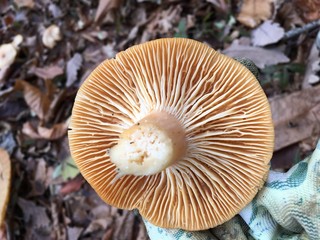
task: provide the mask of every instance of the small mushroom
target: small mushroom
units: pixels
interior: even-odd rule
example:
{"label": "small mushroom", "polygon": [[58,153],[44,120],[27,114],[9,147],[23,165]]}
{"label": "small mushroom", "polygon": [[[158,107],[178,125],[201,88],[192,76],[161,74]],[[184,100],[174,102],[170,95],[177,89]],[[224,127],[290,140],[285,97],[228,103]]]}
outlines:
{"label": "small mushroom", "polygon": [[42,41],[45,47],[46,46],[48,48],[53,48],[56,44],[57,42],[61,40],[61,35],[60,28],[56,25],[52,25],[50,26],[44,30],[42,37]]}
{"label": "small mushroom", "polygon": [[168,228],[180,228],[188,230],[200,230],[212,228],[230,219],[251,201],[263,184],[269,169],[268,165],[273,151],[274,134],[269,105],[266,97],[257,80],[251,72],[238,62],[215,51],[207,45],[188,39],[160,39],[135,46],[117,54],[115,59],[106,60],[95,69],[79,89],[72,112],[69,134],[71,153],[82,174],[105,202],[123,209],[137,209],[144,218],[158,226]]}

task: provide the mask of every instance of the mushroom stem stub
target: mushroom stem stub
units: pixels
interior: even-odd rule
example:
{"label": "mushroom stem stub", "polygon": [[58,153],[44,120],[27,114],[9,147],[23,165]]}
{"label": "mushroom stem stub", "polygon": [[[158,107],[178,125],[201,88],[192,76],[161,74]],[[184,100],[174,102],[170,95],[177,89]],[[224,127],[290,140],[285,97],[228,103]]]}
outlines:
{"label": "mushroom stem stub", "polygon": [[186,141],[185,132],[180,122],[174,116],[164,112],[155,112],[150,114],[121,134],[117,144],[110,149],[110,160],[117,166],[120,176],[125,175],[135,175],[137,176],[150,175],[158,173],[170,166],[183,157],[186,151],[187,144]]}

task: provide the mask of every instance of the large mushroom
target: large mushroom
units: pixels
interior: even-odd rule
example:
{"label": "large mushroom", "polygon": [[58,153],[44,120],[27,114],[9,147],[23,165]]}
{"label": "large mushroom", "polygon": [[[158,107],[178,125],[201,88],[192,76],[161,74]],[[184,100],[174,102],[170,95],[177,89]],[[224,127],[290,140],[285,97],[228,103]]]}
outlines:
{"label": "large mushroom", "polygon": [[263,184],[269,168],[268,164],[273,151],[274,135],[270,110],[267,99],[257,80],[251,72],[238,62],[217,52],[208,46],[193,40],[185,39],[161,39],[134,46],[117,54],[116,58],[104,61],[93,71],[80,88],[75,101],[70,126],[69,136],[71,153],[81,172],[86,179],[105,202],[114,206],[125,209],[137,209],[144,218],[158,226],[168,228],[180,228],[188,230],[200,230],[212,228],[230,219],[251,201]]}

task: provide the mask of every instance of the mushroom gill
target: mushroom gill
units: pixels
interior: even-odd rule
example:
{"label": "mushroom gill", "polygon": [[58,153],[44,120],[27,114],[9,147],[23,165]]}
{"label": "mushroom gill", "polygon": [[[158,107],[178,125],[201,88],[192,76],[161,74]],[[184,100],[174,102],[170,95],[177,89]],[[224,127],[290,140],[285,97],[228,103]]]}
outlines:
{"label": "mushroom gill", "polygon": [[115,59],[106,60],[93,71],[80,88],[75,101],[70,125],[69,138],[72,155],[84,177],[106,203],[125,209],[137,209],[144,218],[158,226],[168,228],[180,228],[188,230],[200,230],[212,228],[230,219],[250,202],[264,182],[273,149],[274,135],[270,110],[267,99],[257,80],[250,71],[236,61],[215,51],[207,45],[188,39],[161,39],[134,46],[117,54]]}

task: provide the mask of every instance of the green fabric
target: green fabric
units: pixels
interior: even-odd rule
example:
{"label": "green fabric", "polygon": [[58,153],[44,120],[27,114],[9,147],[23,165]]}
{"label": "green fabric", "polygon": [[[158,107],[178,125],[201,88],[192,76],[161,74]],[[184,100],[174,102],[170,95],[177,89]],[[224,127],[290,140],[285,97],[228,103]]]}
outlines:
{"label": "green fabric", "polygon": [[179,229],[165,229],[157,227],[145,221],[146,227],[151,240],[172,240],[227,240],[231,239],[250,240],[316,240],[320,240],[320,140],[315,150],[312,155],[294,166],[286,173],[282,173],[270,171],[268,178],[264,186],[258,193],[251,203],[248,204],[239,214],[229,221],[215,228],[204,231],[192,232],[186,231]]}

